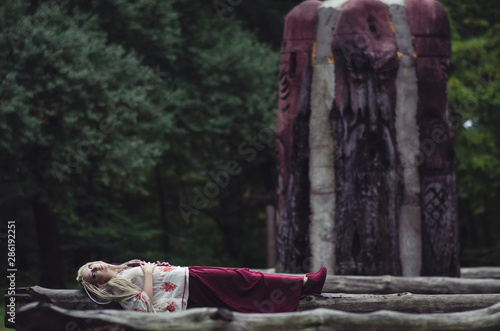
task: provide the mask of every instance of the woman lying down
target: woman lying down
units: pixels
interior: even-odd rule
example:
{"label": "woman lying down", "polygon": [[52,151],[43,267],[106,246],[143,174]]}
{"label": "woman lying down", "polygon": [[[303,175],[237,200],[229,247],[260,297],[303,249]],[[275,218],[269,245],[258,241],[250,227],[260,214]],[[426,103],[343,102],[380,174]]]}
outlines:
{"label": "woman lying down", "polygon": [[110,264],[100,261],[86,263],[78,271],[77,280],[93,301],[100,304],[116,301],[125,309],[153,313],[179,311],[196,307],[214,307],[225,308],[239,312],[266,313],[296,311],[301,295],[320,294],[326,278],[327,271],[324,266],[317,273],[308,273],[304,276],[294,276],[264,273],[252,271],[246,268],[200,267],[201,266],[185,267],[173,266],[166,262],[151,263],[138,260],[132,260],[119,265]]}

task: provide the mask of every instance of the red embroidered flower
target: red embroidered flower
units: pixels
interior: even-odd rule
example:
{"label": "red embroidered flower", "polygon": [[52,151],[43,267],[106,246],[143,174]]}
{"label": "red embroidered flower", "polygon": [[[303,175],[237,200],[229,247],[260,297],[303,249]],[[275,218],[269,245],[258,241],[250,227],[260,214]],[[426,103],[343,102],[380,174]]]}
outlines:
{"label": "red embroidered flower", "polygon": [[176,310],[176,309],[172,302],[168,302],[167,306],[167,310],[170,312],[175,312]]}
{"label": "red embroidered flower", "polygon": [[166,282],[165,284],[164,282],[163,289],[167,292],[173,291],[176,287],[177,289],[177,285],[174,284],[170,282]]}
{"label": "red embroidered flower", "polygon": [[136,295],[135,298],[136,299],[141,299],[141,293],[140,293]]}
{"label": "red embroidered flower", "polygon": [[161,271],[162,270],[165,272],[169,272],[175,269],[175,267],[161,267]]}
{"label": "red embroidered flower", "polygon": [[146,311],[136,308],[134,308],[133,311],[145,312]]}

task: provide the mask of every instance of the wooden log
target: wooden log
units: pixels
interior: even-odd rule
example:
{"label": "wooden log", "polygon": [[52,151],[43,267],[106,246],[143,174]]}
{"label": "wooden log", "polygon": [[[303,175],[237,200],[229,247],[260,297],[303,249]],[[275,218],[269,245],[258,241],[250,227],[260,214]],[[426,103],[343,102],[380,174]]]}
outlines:
{"label": "wooden log", "polygon": [[500,280],[494,279],[470,279],[447,277],[409,277],[387,276],[328,276],[322,292],[329,293],[377,294],[385,294],[411,292],[417,294],[487,294],[500,293]]}
{"label": "wooden log", "polygon": [[445,313],[467,311],[485,308],[500,302],[500,294],[433,295],[422,295],[407,293],[384,295],[352,294],[332,294],[328,293],[320,296],[313,295],[307,296],[299,304],[298,311],[326,308],[350,312],[359,312],[364,313],[382,310],[387,310],[411,313]]}
{"label": "wooden log", "polygon": [[[103,309],[121,309],[121,307],[118,303],[114,302],[104,305],[100,305],[93,302],[83,290],[51,289],[38,286],[29,287],[16,289],[16,294],[14,295],[16,304],[16,309],[33,302],[38,301],[56,305],[68,309],[84,310]],[[6,302],[9,302],[11,295],[5,295]]]}
{"label": "wooden log", "polygon": [[[500,279],[483,279],[444,277],[417,277],[381,276],[344,276],[328,275],[323,290],[324,293],[342,293],[365,294],[389,294],[409,292],[416,294],[487,294],[500,293]],[[273,273],[275,269],[262,269],[258,271],[269,273]],[[495,275],[492,270],[491,274]],[[468,275],[466,270],[465,275]]]}
{"label": "wooden log", "polygon": [[[404,293],[385,295],[354,294],[338,293],[340,294],[324,293],[320,296],[310,295],[302,298],[299,303],[298,311],[320,308],[327,308],[352,312],[371,312],[381,310],[387,310],[416,313],[449,312],[457,312],[484,308],[500,302],[500,294],[433,295],[423,295]],[[122,309],[116,302],[105,305],[96,305],[82,290],[56,290],[35,286],[16,296],[17,309],[34,301],[40,301],[53,304],[63,308],[77,310],[108,309]]]}
{"label": "wooden log", "polygon": [[310,311],[288,313],[266,314],[251,314],[233,313],[227,310],[212,308],[199,308],[171,314],[152,314],[130,311],[108,310],[76,311],[38,302],[29,304],[20,310],[16,318],[18,330],[117,330],[217,330],[270,330],[274,329],[289,330],[325,330],[329,329],[342,330],[406,330],[497,330],[500,323],[500,303],[484,309],[466,312],[443,314],[410,314],[387,311],[382,311],[364,314],[344,312],[321,308]]}
{"label": "wooden log", "polygon": [[[373,294],[393,294],[409,292],[416,294],[493,294],[500,293],[500,279],[470,279],[439,277],[408,277],[386,276],[327,276],[323,292],[330,293]],[[25,297],[15,300],[19,303],[20,300],[26,303],[34,301],[43,301],[51,303],[70,309],[120,309],[119,305],[115,303],[107,305],[98,305],[91,301],[83,291],[79,290],[59,290],[49,289],[37,286],[32,286],[34,287],[17,290],[17,295]],[[29,295],[32,299],[27,299]]]}
{"label": "wooden log", "polygon": [[491,278],[500,279],[500,267],[475,267],[473,268],[461,268],[461,277],[464,278]]}

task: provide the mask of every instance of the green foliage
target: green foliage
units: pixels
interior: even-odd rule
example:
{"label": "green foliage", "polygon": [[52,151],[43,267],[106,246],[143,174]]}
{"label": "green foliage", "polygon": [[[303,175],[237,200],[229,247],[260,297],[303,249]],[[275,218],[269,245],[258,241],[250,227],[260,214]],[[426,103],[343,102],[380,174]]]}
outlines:
{"label": "green foliage", "polygon": [[[3,188],[2,203],[6,206],[28,206],[34,197],[47,205],[51,216],[58,222],[64,248],[73,247],[77,241],[87,245],[96,232],[117,243],[125,235],[126,240],[122,244],[133,238],[147,239],[149,235],[141,235],[141,223],[124,209],[119,197],[125,194],[140,195],[147,194],[143,184],[148,180],[143,171],[154,166],[168,145],[162,142],[167,133],[172,134],[175,130],[171,116],[159,116],[164,104],[155,104],[147,95],[152,88],[168,89],[154,70],[141,63],[140,56],[116,44],[109,44],[105,33],[99,29],[96,18],[74,8],[71,17],[63,13],[65,7],[57,7],[50,15],[42,13],[40,7],[31,16],[27,12],[5,29],[2,39],[15,40],[15,47],[2,47],[1,73],[2,77],[1,108],[2,113],[0,147],[2,158]],[[18,209],[7,215],[18,222],[18,227],[34,223],[24,212]],[[36,25],[26,25],[43,16],[47,18]],[[155,78],[156,85],[146,85],[145,80]],[[107,244],[96,244],[106,251]]]}
{"label": "green foliage", "polygon": [[[264,259],[265,237],[263,233],[263,219],[248,204],[248,195],[265,187],[259,173],[254,171],[256,163],[249,163],[238,150],[238,146],[255,136],[264,128],[273,127],[274,116],[276,80],[278,64],[278,55],[259,43],[251,33],[244,31],[236,20],[229,18],[222,20],[217,17],[212,6],[202,5],[179,9],[182,13],[180,21],[183,39],[187,41],[180,50],[178,68],[172,72],[181,100],[177,106],[182,116],[176,117],[176,126],[182,133],[172,145],[172,149],[164,155],[162,163],[167,186],[175,192],[167,202],[168,227],[176,234],[172,238],[172,255],[174,261],[180,257],[179,263],[210,265],[262,265]],[[194,189],[203,190],[207,183],[213,182],[209,174],[224,170],[228,161],[236,161],[243,169],[242,174],[230,177],[230,185],[220,189],[220,193],[187,222],[178,209],[180,202],[193,207]],[[260,159],[274,157],[274,146],[268,143],[266,150],[260,153]],[[260,225],[260,232],[251,231],[257,221]],[[256,252],[252,246],[255,241],[261,244]]]}
{"label": "green foliage", "polygon": [[468,39],[472,37],[476,37],[487,33],[494,23],[498,21],[498,17],[500,17],[500,9],[496,0],[463,0],[459,1],[449,0],[439,0],[445,7],[451,22],[451,27],[454,34],[454,40]]}
{"label": "green foliage", "polygon": [[450,1],[443,1],[451,18],[453,35],[452,58],[452,69],[448,87],[451,115],[461,120],[455,121],[455,146],[457,157],[457,176],[459,192],[459,214],[461,225],[462,248],[463,252],[462,263],[466,265],[494,265],[498,263],[500,228],[498,221],[500,193],[500,149],[497,143],[500,139],[500,98],[497,92],[500,86],[500,25],[496,22],[500,14],[494,1],[463,1],[459,3]]}
{"label": "green foliage", "polygon": [[[265,257],[265,208],[252,204],[252,195],[263,195],[276,190],[274,131],[278,65],[284,15],[300,1],[245,1],[221,14],[214,7],[212,1],[194,0],[187,5],[184,1],[77,0],[41,3],[34,1],[8,1],[0,4],[0,55],[0,159],[1,182],[0,205],[4,219],[16,220],[18,232],[17,258],[20,286],[36,284],[48,268],[65,268],[64,278],[67,284],[73,284],[74,272],[81,263],[96,259],[119,262],[133,258],[164,260],[185,265],[264,266]],[[449,90],[451,113],[473,124],[467,129],[455,127],[461,219],[465,264],[493,264],[483,254],[498,255],[499,226],[497,221],[500,178],[498,135],[500,98],[497,94],[499,75],[499,26],[495,24],[497,10],[492,1],[470,1],[463,2],[443,1],[452,17],[453,53]],[[55,222],[62,254],[51,266],[39,265],[40,256],[52,253],[39,250],[39,229],[51,224]],[[195,208],[196,193],[216,184],[214,174],[227,170],[228,162],[233,162],[241,172],[229,176],[228,184],[218,185],[218,193],[206,198],[202,208]],[[47,207],[47,216],[34,213],[33,200]],[[182,203],[195,211],[186,219],[178,208]]]}
{"label": "green foliage", "polygon": [[[16,221],[19,229],[18,264],[23,272],[18,285],[33,285],[42,272],[66,265],[65,282],[72,284],[76,268],[85,261],[99,259],[117,263],[132,258],[167,260],[178,264],[262,266],[265,254],[265,215],[246,203],[250,194],[266,192],[275,185],[266,178],[273,173],[274,148],[271,139],[252,151],[257,155],[252,160],[238,151],[238,146],[265,130],[272,131],[277,83],[278,54],[258,41],[254,34],[245,30],[235,17],[219,18],[210,2],[194,0],[188,8],[182,1],[61,1],[43,5],[35,2],[8,2],[0,6],[1,43],[0,142],[2,185],[0,204],[6,218]],[[242,173],[231,177],[229,183],[187,222],[178,209],[180,203],[192,204],[195,188],[203,189],[211,179],[210,174],[224,169],[230,160],[242,167]],[[61,260],[54,255],[54,265],[39,267],[40,255],[50,256],[53,251],[40,251],[36,239],[41,227],[49,226],[53,221],[56,225],[53,240],[58,240],[62,251]],[[49,214],[40,215],[33,212],[33,201],[41,203]],[[253,169],[270,162],[264,177]]]}

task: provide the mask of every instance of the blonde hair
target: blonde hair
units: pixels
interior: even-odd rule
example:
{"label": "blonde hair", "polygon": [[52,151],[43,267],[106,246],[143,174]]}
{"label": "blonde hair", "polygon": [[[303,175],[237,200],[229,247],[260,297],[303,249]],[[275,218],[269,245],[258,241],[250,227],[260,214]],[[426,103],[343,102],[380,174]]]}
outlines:
{"label": "blonde hair", "polygon": [[[134,296],[142,292],[140,288],[126,279],[117,274],[104,284],[93,284],[88,282],[83,279],[82,273],[88,266],[95,262],[89,262],[82,266],[78,271],[76,280],[78,281],[83,288],[98,298],[105,300],[118,300]],[[108,268],[119,273],[120,270],[138,266],[142,263],[139,259],[134,259],[119,265],[108,264]]]}

